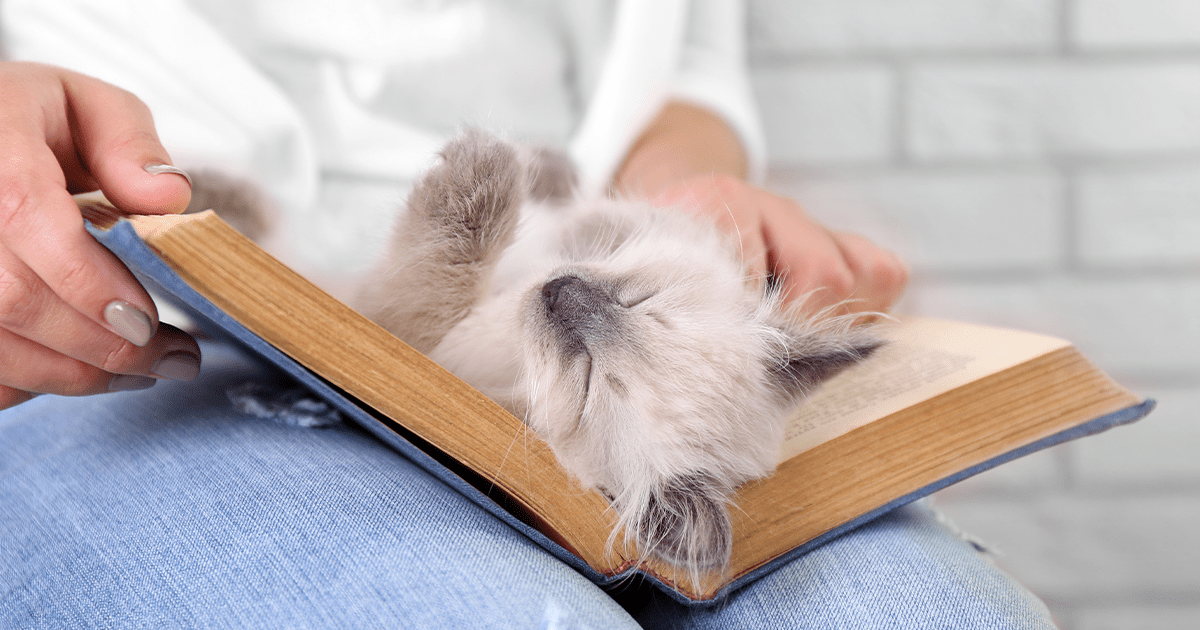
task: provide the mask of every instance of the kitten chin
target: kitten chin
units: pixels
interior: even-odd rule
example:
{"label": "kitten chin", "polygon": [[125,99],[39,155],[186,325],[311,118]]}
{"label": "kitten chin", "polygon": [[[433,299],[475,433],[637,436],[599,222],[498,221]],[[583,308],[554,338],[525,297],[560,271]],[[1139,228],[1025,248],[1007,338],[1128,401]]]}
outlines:
{"label": "kitten chin", "polygon": [[570,194],[574,177],[567,161],[557,154],[519,148],[472,129],[448,143],[439,162],[417,184],[394,230],[391,249],[364,286],[356,307],[515,413],[548,442],[564,468],[588,486],[609,496],[626,542],[634,542],[641,553],[674,563],[696,580],[703,571],[720,570],[728,563],[733,532],[727,508],[738,485],[773,471],[787,416],[818,383],[869,355],[880,343],[853,317],[806,319],[782,310],[780,294],[763,283],[749,281],[734,244],[713,225],[679,212],[633,201],[581,199]]}

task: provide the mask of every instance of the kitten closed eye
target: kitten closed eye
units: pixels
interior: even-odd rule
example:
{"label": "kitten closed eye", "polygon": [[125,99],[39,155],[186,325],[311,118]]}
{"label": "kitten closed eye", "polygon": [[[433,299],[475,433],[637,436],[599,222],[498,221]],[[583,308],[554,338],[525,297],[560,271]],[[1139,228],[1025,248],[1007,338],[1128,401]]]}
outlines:
{"label": "kitten closed eye", "polygon": [[654,293],[645,293],[631,299],[625,300],[619,300],[622,306],[628,309],[633,308],[645,302],[654,296]]}

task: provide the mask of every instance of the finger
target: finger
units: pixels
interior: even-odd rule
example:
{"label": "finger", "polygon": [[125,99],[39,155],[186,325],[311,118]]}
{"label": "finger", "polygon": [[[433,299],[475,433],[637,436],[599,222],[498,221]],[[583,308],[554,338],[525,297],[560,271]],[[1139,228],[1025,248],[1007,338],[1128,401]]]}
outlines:
{"label": "finger", "polygon": [[[157,161],[166,155],[156,141],[139,140],[138,129],[154,131],[144,106],[113,86],[63,70],[35,64],[6,64],[0,70],[0,80],[22,90],[0,90],[0,194],[0,244],[22,261],[54,291],[87,317],[136,343],[144,343],[152,335],[157,323],[153,302],[124,266],[85,232],[77,208],[67,193],[61,162],[71,169],[82,168],[74,158],[87,151],[94,169],[101,173],[119,159],[105,159],[102,147],[116,145],[112,155],[140,162],[150,155]],[[150,326],[130,327],[105,320],[106,305],[121,301],[135,307],[124,312],[128,319],[148,321]],[[186,204],[186,185],[177,175],[160,175],[171,186],[185,188],[184,197],[175,201]],[[67,84],[81,109],[69,113]],[[75,130],[84,137],[85,147],[76,147]],[[120,180],[118,167],[106,178]],[[140,209],[161,204],[153,199]],[[128,188],[117,185],[118,197]]]}
{"label": "finger", "polygon": [[747,274],[755,283],[766,282],[772,274],[768,249],[761,228],[752,232],[740,235],[740,255]]}
{"label": "finger", "polygon": [[58,353],[6,330],[0,330],[0,363],[3,367],[0,377],[0,384],[6,388],[33,393],[51,393],[63,395],[82,395],[106,391],[114,376],[98,368]]}
{"label": "finger", "polygon": [[764,208],[765,230],[770,268],[779,279],[786,303],[811,313],[815,313],[843,302],[853,294],[856,286],[855,278],[829,232],[810,218],[795,203],[779,201]]}
{"label": "finger", "polygon": [[177,174],[154,174],[145,170],[146,165],[170,164],[169,156],[158,140],[150,113],[144,104],[130,93],[96,79],[60,68],[36,63],[12,62],[0,65],[0,147],[4,148],[3,162],[29,156],[17,148],[34,145],[50,148],[61,170],[45,171],[28,169],[28,173],[49,177],[66,176],[65,186],[73,193],[94,190],[102,184],[108,198],[127,211],[138,213],[180,212],[186,207],[190,193],[188,179]]}
{"label": "finger", "polygon": [[[0,207],[0,241],[7,250],[0,265],[21,280],[20,265],[24,265],[51,291],[77,311],[97,324],[135,344],[143,345],[152,337],[157,325],[157,314],[152,300],[124,265],[85,231],[78,208],[66,191],[52,184],[43,185],[15,198],[16,206]],[[39,285],[27,278],[8,286],[3,297],[5,308],[16,308],[15,303],[37,291]],[[129,304],[132,308],[114,314],[108,306],[118,302]]]}
{"label": "finger", "polygon": [[88,76],[65,71],[61,76],[67,107],[71,114],[71,132],[83,165],[95,179],[110,201],[124,211],[147,214],[182,213],[190,201],[190,181],[182,171],[161,168],[171,164],[170,157],[158,138],[150,110],[143,102],[131,93]]}
{"label": "finger", "polygon": [[890,252],[879,247],[869,240],[856,234],[844,233],[834,233],[834,239],[842,253],[844,259],[856,278],[853,311],[886,311],[898,300],[907,284],[908,278],[908,268],[899,257]]}
{"label": "finger", "polygon": [[750,278],[756,282],[765,281],[770,271],[768,260],[768,250],[758,209],[747,195],[747,189],[722,178],[705,178],[686,182],[657,196],[654,201],[661,206],[669,206],[711,222],[720,230],[734,239],[738,248],[738,254]]}
{"label": "finger", "polygon": [[6,330],[0,330],[0,383],[0,388],[36,393],[77,396],[151,387],[157,379],[190,380],[199,374],[199,349],[184,332],[164,325],[164,330],[152,347],[136,352],[140,356],[133,362],[130,373],[113,373],[61,354]]}
{"label": "finger", "polygon": [[[51,350],[111,371],[124,371],[121,367],[106,358],[120,354],[119,349],[131,342],[80,313],[52,290],[31,268],[9,251],[0,250],[0,327]],[[116,325],[123,330],[126,337],[133,337],[142,345],[148,343],[153,334],[148,321],[138,321],[136,314],[122,313],[127,321],[117,319]]]}
{"label": "finger", "polygon": [[4,386],[0,386],[0,410],[6,409],[17,405],[32,399],[36,394]]}
{"label": "finger", "polygon": [[[113,333],[78,312],[53,292],[28,268],[5,252],[0,251],[0,327],[47,349],[91,365],[110,373],[146,374],[149,359],[173,351],[188,352],[198,357],[199,347],[189,335],[164,327],[141,347],[124,337]],[[106,309],[106,316],[130,337],[138,337],[146,331],[128,330],[137,326],[138,316],[123,306]],[[134,322],[122,321],[121,317],[134,317]]]}

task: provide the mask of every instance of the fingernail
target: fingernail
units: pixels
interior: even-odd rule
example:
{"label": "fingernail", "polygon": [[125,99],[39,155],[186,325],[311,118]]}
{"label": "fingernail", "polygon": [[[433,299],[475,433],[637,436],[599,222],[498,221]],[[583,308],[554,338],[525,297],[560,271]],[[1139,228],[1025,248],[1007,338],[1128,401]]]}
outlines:
{"label": "fingernail", "polygon": [[199,357],[191,353],[182,351],[175,351],[165,355],[152,367],[151,372],[159,377],[179,381],[193,380],[199,374],[201,362]]}
{"label": "fingernail", "polygon": [[153,334],[153,326],[150,318],[131,304],[117,299],[106,306],[104,312],[104,318],[113,329],[122,337],[138,346],[146,346]]}
{"label": "fingernail", "polygon": [[157,382],[155,378],[139,375],[133,375],[117,374],[110,382],[108,389],[111,392],[143,390],[153,386]]}
{"label": "fingernail", "polygon": [[155,174],[170,173],[180,175],[185,178],[190,188],[193,185],[190,177],[186,172],[179,168],[172,165],[155,163],[144,165],[145,171],[151,174]]}

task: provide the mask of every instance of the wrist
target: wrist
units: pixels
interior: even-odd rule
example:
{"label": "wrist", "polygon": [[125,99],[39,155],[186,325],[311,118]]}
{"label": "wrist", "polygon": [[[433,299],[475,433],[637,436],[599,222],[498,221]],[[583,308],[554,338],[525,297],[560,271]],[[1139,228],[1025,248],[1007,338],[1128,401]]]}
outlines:
{"label": "wrist", "polygon": [[668,103],[634,145],[614,178],[614,188],[618,193],[645,198],[653,198],[682,182],[694,177],[719,175],[744,180],[747,170],[747,159],[737,136],[717,115],[697,107],[681,103]]}

